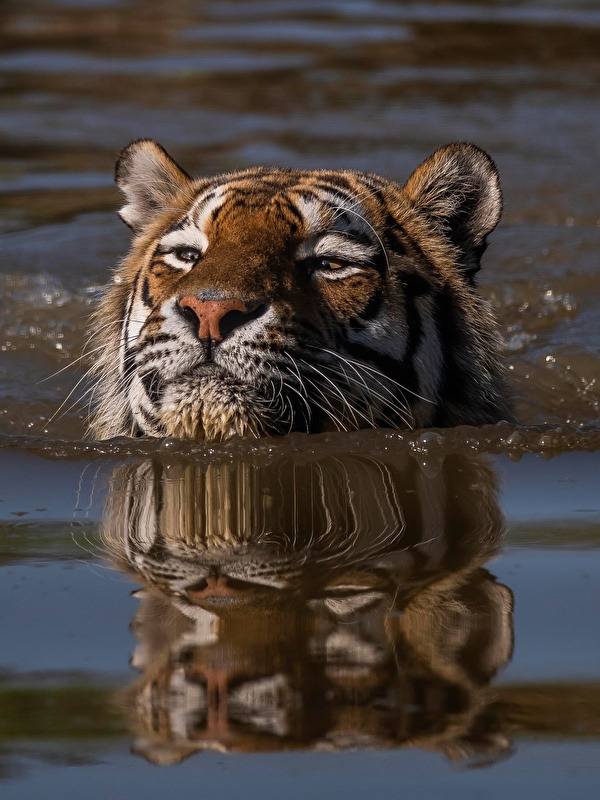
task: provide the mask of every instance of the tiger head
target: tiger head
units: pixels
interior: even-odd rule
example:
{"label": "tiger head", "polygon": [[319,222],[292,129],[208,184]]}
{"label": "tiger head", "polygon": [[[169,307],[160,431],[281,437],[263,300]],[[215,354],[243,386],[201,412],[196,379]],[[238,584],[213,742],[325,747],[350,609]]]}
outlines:
{"label": "tiger head", "polygon": [[118,160],[115,178],[127,201],[119,214],[135,233],[132,247],[96,313],[92,329],[102,353],[96,365],[98,406],[91,427],[95,436],[142,435],[213,439],[289,432],[494,422],[509,416],[504,394],[497,328],[487,303],[474,290],[474,280],[488,236],[502,213],[498,174],[491,159],[474,145],[452,144],[437,151],[414,172],[403,187],[375,175],[351,171],[304,171],[256,167],[207,179],[192,179],[152,140],[130,143]]}

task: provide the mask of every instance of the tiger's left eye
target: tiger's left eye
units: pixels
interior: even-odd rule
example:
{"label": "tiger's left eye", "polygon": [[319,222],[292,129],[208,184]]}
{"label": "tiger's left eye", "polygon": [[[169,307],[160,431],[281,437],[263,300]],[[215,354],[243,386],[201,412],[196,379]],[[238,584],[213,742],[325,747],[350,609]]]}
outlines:
{"label": "tiger's left eye", "polygon": [[316,267],[317,269],[326,270],[335,270],[340,269],[347,265],[343,263],[343,262],[328,258],[322,258],[317,260]]}
{"label": "tiger's left eye", "polygon": [[175,256],[180,260],[186,263],[195,263],[199,260],[201,256],[201,252],[197,249],[192,247],[181,247],[175,249],[174,252]]}

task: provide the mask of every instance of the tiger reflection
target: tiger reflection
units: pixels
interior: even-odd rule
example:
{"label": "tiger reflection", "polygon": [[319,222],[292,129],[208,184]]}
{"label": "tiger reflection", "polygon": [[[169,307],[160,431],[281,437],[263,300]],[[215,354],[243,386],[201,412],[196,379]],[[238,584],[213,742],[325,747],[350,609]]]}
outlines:
{"label": "tiger reflection", "polygon": [[512,655],[512,595],[482,566],[498,549],[503,531],[494,476],[484,461],[449,455],[437,464],[423,467],[408,453],[387,460],[354,455],[276,461],[272,463],[172,464],[152,460],[115,471],[102,536],[114,559],[144,582],[133,627],[138,642],[131,662],[142,675],[127,695],[138,752],[156,763],[174,763],[202,749],[255,751],[280,749],[417,746],[438,751],[455,760],[493,760],[510,750],[510,743],[495,720],[490,680]]}

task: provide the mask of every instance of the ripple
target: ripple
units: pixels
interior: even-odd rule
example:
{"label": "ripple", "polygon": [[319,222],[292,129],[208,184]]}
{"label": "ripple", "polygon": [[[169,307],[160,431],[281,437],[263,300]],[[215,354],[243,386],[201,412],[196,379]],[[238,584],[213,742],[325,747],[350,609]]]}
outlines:
{"label": "ripple", "polygon": [[310,458],[354,453],[366,458],[391,457],[409,452],[422,462],[456,453],[507,454],[514,458],[529,454],[550,456],[569,451],[594,452],[600,450],[600,430],[596,428],[568,426],[514,426],[503,422],[495,425],[478,427],[462,426],[450,429],[405,432],[385,430],[307,435],[295,434],[279,438],[250,439],[236,439],[223,443],[196,442],[171,439],[140,439],[120,438],[104,441],[51,439],[45,436],[0,435],[0,449],[19,448],[51,458],[87,458],[159,457],[164,460],[208,461],[212,464],[237,462],[250,460],[255,465],[268,464],[281,457]]}

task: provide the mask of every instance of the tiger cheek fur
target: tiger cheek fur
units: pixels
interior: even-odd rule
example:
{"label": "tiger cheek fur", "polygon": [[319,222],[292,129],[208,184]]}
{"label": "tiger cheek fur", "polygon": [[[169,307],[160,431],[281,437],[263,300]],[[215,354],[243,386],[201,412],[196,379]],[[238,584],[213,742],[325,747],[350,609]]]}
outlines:
{"label": "tiger cheek fur", "polygon": [[104,346],[96,367],[98,400],[89,430],[98,437],[141,435],[217,440],[237,436],[389,426],[400,427],[493,422],[510,417],[499,353],[500,341],[493,314],[474,286],[487,237],[500,219],[501,196],[496,168],[489,157],[473,145],[453,144],[440,149],[416,169],[403,187],[375,175],[348,171],[309,171],[254,168],[200,180],[191,179],[160,146],[149,140],[138,140],[121,152],[115,178],[127,201],[119,214],[134,232],[133,246],[103,298],[91,324],[95,344]]}

